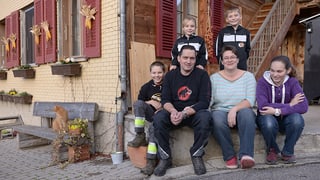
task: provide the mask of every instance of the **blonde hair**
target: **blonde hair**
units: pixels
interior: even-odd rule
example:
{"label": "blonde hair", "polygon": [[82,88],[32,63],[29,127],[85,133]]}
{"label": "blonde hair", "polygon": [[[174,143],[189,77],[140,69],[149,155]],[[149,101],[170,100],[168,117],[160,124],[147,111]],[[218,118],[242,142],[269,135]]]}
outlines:
{"label": "blonde hair", "polygon": [[229,9],[225,11],[225,18],[227,18],[229,14],[233,12],[238,12],[241,16],[241,12],[239,7],[230,7]]}
{"label": "blonde hair", "polygon": [[182,22],[183,28],[185,25],[187,20],[188,21],[193,21],[195,25],[196,28],[196,18],[195,18],[191,16],[186,16],[183,20],[183,24]]}

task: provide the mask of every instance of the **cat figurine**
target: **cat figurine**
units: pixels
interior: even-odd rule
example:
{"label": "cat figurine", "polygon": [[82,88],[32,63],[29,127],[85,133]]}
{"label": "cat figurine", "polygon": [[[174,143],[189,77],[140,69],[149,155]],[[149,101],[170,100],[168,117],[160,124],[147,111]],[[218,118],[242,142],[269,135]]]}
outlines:
{"label": "cat figurine", "polygon": [[61,106],[56,105],[53,110],[55,111],[56,115],[55,119],[53,120],[52,127],[56,132],[67,132],[68,130],[68,123],[67,125],[68,117],[68,112]]}

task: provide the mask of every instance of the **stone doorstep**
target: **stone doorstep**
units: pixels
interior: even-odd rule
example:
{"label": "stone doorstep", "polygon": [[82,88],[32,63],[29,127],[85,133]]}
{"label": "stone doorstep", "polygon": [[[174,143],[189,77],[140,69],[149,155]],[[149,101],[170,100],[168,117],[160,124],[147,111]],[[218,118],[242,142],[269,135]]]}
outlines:
{"label": "stone doorstep", "polygon": [[[182,128],[177,130],[172,131],[170,141],[172,151],[173,161],[174,165],[179,166],[184,165],[191,164],[189,150],[193,143],[193,130],[187,127]],[[298,159],[299,154],[303,154],[314,153],[318,152],[320,148],[320,134],[310,133],[308,131],[304,130],[302,135],[297,143],[295,147],[295,153]],[[203,160],[219,159],[224,164],[222,157],[222,153],[220,147],[216,142],[212,135],[210,136],[208,144],[206,147],[206,153]],[[254,151],[255,155],[255,159],[256,163],[264,163],[265,159],[265,145],[264,140],[259,130],[256,131],[254,146],[255,145]],[[125,150],[127,150],[127,142],[132,140],[135,134],[134,129],[134,115],[127,115],[125,122]],[[238,134],[236,130],[232,130],[232,138],[236,152],[238,152],[239,146],[239,141]],[[283,146],[285,136],[280,134],[277,140],[281,149]]]}

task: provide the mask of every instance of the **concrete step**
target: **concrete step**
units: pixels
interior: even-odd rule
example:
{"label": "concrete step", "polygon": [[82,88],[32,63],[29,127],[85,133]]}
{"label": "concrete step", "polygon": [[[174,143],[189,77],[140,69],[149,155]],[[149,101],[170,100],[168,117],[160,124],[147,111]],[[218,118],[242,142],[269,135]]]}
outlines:
{"label": "concrete step", "polygon": [[[300,138],[295,147],[295,153],[297,157],[315,153],[320,152],[320,122],[318,117],[318,113],[320,109],[320,106],[310,106],[308,112],[304,114],[305,120],[305,127],[301,137]],[[174,165],[179,166],[184,165],[191,164],[189,150],[193,143],[193,130],[187,127],[185,127],[180,129],[172,131],[171,136],[170,142],[172,150],[173,161]],[[216,142],[212,135],[210,136],[208,144],[206,148],[206,153],[204,157],[205,161],[213,160],[222,166],[224,165],[222,158],[221,148]],[[264,163],[265,157],[265,143],[263,138],[259,130],[256,131],[254,146],[255,158],[256,163]],[[125,123],[125,149],[127,149],[127,142],[132,140],[135,134],[134,129],[134,115],[131,114],[126,116]],[[239,141],[238,134],[236,130],[232,130],[232,137],[235,149],[238,153],[239,145]],[[279,135],[277,140],[280,148],[282,149],[285,136],[280,134]]]}

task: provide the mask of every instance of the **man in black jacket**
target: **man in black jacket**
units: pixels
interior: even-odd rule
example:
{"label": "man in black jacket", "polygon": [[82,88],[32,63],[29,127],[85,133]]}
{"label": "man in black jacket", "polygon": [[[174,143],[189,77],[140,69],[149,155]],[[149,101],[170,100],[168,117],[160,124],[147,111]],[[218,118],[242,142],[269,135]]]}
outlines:
{"label": "man in black jacket", "polygon": [[161,103],[164,109],[158,112],[154,117],[155,136],[158,142],[158,154],[160,161],[154,171],[155,176],[161,176],[165,175],[167,169],[172,166],[172,162],[171,151],[169,143],[169,134],[170,130],[184,126],[188,126],[194,129],[194,134],[195,140],[193,145],[190,149],[190,153],[195,173],[199,175],[206,173],[206,169],[202,157],[204,154],[204,148],[207,144],[210,133],[210,115],[208,108],[211,96],[211,85],[209,77],[206,71],[195,67],[196,61],[196,49],[190,45],[184,45],[178,55],[178,60],[180,64],[180,67],[168,72],[164,78]]}

